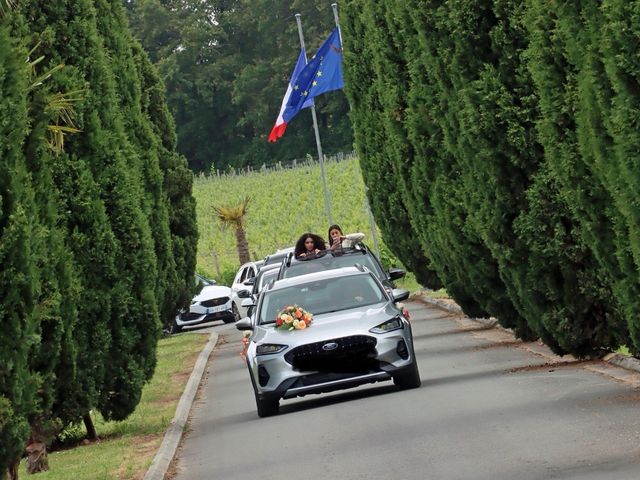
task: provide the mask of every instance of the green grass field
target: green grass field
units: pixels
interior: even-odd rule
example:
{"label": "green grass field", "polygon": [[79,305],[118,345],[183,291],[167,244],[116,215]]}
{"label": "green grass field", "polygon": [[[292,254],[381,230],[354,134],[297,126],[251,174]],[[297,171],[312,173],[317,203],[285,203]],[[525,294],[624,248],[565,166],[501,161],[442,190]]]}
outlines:
{"label": "green grass field", "polygon": [[[223,230],[215,216],[214,206],[239,204],[246,194],[251,197],[247,218],[246,232],[252,257],[262,258],[280,248],[292,246],[303,232],[311,231],[326,237],[329,224],[325,210],[319,164],[300,166],[290,169],[259,171],[233,176],[223,176],[197,177],[194,182],[194,193],[197,203],[197,218],[200,235],[197,263],[198,271],[207,276],[219,279],[224,271],[237,269],[239,265],[234,232],[230,230]],[[342,226],[345,233],[360,231],[367,234],[366,242],[372,245],[371,233],[365,201],[365,188],[357,159],[325,162],[327,183],[330,194],[333,220]]]}

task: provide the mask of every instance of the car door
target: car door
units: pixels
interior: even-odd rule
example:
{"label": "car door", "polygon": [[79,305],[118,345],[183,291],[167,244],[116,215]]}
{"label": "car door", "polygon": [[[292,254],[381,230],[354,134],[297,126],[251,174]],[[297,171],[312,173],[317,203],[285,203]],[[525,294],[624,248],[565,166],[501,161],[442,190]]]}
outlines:
{"label": "car door", "polygon": [[243,264],[237,273],[231,288],[233,302],[241,318],[247,316],[247,308],[242,306],[243,299],[237,295],[240,290],[251,290],[251,287],[248,287],[243,283],[247,280],[256,276],[257,269],[253,263],[248,264]]}

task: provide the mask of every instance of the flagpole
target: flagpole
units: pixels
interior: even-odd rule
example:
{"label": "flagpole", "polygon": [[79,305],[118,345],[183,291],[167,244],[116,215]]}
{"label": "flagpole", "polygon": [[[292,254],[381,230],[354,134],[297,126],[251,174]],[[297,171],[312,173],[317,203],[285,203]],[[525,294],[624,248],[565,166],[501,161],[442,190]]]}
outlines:
{"label": "flagpole", "polygon": [[[330,226],[334,223],[332,217],[331,213],[329,195],[327,187],[326,176],[324,166],[324,158],[320,138],[315,107],[315,102],[311,106],[311,110],[318,155],[321,173],[325,207]],[[306,52],[304,39],[301,23],[301,14],[297,13],[295,16],[297,24],[301,48]],[[305,63],[307,60],[306,53],[305,54]]]}
{"label": "flagpole", "polygon": [[333,11],[335,23],[337,28],[338,28],[338,33],[340,41],[340,45],[344,48],[344,46],[342,40],[341,31],[339,23],[338,12],[337,7],[338,7],[337,3],[332,3],[331,6]]}

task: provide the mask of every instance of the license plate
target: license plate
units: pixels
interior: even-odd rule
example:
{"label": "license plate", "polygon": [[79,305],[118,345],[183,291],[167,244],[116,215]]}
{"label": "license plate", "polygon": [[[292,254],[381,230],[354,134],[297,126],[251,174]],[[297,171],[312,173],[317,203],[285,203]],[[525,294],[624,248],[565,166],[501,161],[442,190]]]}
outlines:
{"label": "license plate", "polygon": [[222,305],[215,307],[207,308],[207,314],[221,312],[225,310],[226,310],[226,305]]}

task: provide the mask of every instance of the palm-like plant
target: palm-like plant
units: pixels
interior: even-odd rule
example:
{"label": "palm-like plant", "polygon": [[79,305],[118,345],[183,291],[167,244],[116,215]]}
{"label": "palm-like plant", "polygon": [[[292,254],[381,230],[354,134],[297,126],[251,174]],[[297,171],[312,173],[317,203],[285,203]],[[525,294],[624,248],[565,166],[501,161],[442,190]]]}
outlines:
{"label": "palm-like plant", "polygon": [[7,12],[15,8],[17,1],[18,0],[0,0],[0,19]]}
{"label": "palm-like plant", "polygon": [[[47,135],[45,139],[45,144],[55,152],[58,153],[64,149],[64,139],[65,135],[78,133],[82,130],[77,129],[74,123],[75,117],[74,104],[82,99],[83,90],[77,90],[65,93],[60,92],[54,93],[48,93],[45,98],[44,113],[53,122],[47,125]],[[64,64],[60,64],[53,67],[42,74],[38,74],[36,66],[46,57],[41,56],[31,61],[32,55],[38,47],[39,43],[28,53],[27,62],[31,77],[29,91],[35,90],[39,87],[56,72],[64,68]],[[4,1],[10,6],[16,0],[0,0],[0,4]]]}
{"label": "palm-like plant", "polygon": [[214,210],[223,228],[231,227],[235,230],[236,242],[240,263],[243,264],[250,261],[249,247],[246,237],[245,229],[247,209],[250,197],[246,196],[242,202],[235,206],[226,206],[228,205],[214,207]]}

